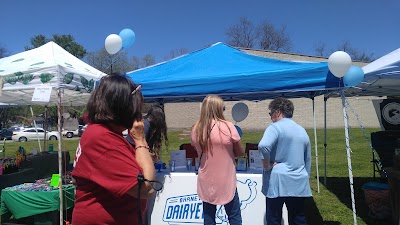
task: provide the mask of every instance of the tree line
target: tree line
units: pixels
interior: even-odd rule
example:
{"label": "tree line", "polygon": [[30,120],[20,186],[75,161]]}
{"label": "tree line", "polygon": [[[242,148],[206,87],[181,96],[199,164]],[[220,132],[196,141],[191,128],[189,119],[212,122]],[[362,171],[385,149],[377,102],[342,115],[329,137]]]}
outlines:
{"label": "tree line", "polygon": [[[114,55],[109,55],[104,47],[96,51],[88,52],[81,44],[77,43],[72,35],[64,34],[54,34],[50,37],[41,34],[31,37],[29,45],[24,48],[28,50],[39,47],[51,41],[56,43],[76,57],[84,61],[95,68],[107,74],[116,73],[122,74],[142,68],[150,66],[156,63],[155,56],[149,53],[141,57],[134,56],[129,58],[125,51],[120,51]],[[241,17],[236,24],[234,24],[225,30],[226,43],[231,46],[241,48],[260,49],[268,51],[287,52],[292,51],[293,47],[292,39],[288,34],[286,25],[277,26],[266,20],[257,24],[245,17]],[[346,51],[354,61],[360,61],[369,62],[374,60],[373,54],[356,48],[355,49],[349,41],[345,40],[338,43],[337,47],[328,49],[326,43],[322,42],[316,43],[314,49],[315,56],[327,57],[332,53],[339,50]],[[22,107],[0,108],[0,127],[7,127],[11,124],[20,124],[31,125],[33,117],[31,117],[29,106],[20,106]],[[168,60],[190,52],[187,48],[181,48],[179,49],[172,49],[163,59]],[[55,107],[49,107],[47,121],[51,126],[57,123],[57,112]],[[11,54],[4,45],[0,42],[0,58],[6,57]],[[81,109],[70,108],[69,110],[71,115],[78,118],[82,116]],[[45,109],[41,106],[33,106],[34,114],[43,116]]]}
{"label": "tree line", "polygon": [[[78,58],[101,71],[108,74],[112,72],[124,73],[155,64],[156,62],[155,56],[149,53],[141,57],[134,56],[129,58],[124,50],[112,56],[107,53],[104,47],[96,51],[88,52],[81,44],[77,43],[72,35],[62,34],[53,34],[50,38],[42,34],[31,37],[29,45],[25,46],[25,50],[28,50],[39,47],[50,41],[53,41]],[[288,34],[286,25],[277,26],[266,20],[257,24],[245,17],[241,17],[236,24],[232,25],[225,30],[225,42],[229,45],[234,47],[245,48],[260,49],[269,51],[288,52],[292,51],[293,47],[292,39]],[[356,61],[360,61],[369,62],[374,60],[374,54],[354,47],[348,40],[343,40],[338,43],[336,47],[328,49],[327,44],[321,41],[315,43],[314,50],[315,56],[327,57],[332,53],[339,50],[345,51]],[[179,49],[173,49],[162,59],[168,60],[190,52],[187,48],[181,48]],[[0,58],[5,57],[11,54],[4,45],[0,42]],[[301,54],[301,52],[290,52]]]}
{"label": "tree line", "polygon": [[[264,21],[258,24],[254,23],[245,17],[241,17],[238,22],[239,23],[233,25],[226,30],[225,34],[227,38],[227,43],[232,46],[246,48],[252,48],[272,51],[285,52],[290,52],[293,48],[292,40],[287,31],[287,27],[284,25],[278,27],[268,21]],[[351,56],[352,60],[357,61],[370,62],[374,60],[374,54],[354,47],[348,40],[343,40],[338,43],[336,47],[328,49],[326,43],[320,41],[314,45],[314,52],[315,56],[327,57],[334,52],[339,50],[347,52]],[[298,54],[302,53],[297,52]]]}

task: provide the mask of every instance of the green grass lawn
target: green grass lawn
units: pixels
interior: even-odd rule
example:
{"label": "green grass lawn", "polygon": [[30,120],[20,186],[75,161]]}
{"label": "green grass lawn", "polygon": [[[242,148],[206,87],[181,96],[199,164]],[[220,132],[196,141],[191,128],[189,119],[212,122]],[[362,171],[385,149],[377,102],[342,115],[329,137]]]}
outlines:
{"label": "green grass lawn", "polygon": [[[314,143],[314,134],[313,130],[308,130],[312,144],[312,176],[310,180],[313,196],[306,204],[307,217],[310,225],[325,224],[329,224],[333,225],[340,224],[346,225],[353,224],[353,217],[351,204],[349,176],[346,152],[344,129],[331,129],[327,131],[326,169],[327,179],[327,186],[324,185],[324,133],[322,129],[317,130],[318,144],[318,162],[320,181],[320,193],[317,192],[317,186],[316,157]],[[367,182],[373,180],[372,154],[369,141],[371,132],[378,131],[378,129],[367,129],[365,133],[359,128],[354,128],[350,130],[350,144],[352,152],[351,157],[354,180],[354,186],[357,215],[357,220],[358,224],[381,225],[390,223],[387,221],[374,220],[368,217],[368,210],[364,198],[364,194],[362,189],[362,185]],[[190,143],[189,137],[182,131],[171,131],[168,133],[169,141],[169,150],[177,150],[182,143]],[[19,146],[23,146],[30,153],[34,147],[39,149],[38,142],[27,142],[23,143],[11,142],[7,142],[6,147],[7,155],[12,155],[17,150]],[[258,143],[264,132],[244,132],[242,139],[242,143]],[[69,150],[72,162],[75,154],[75,150],[78,144],[78,140],[72,140],[64,139],[62,142],[62,150]],[[162,154],[162,159],[165,163],[169,161],[169,153],[165,149]],[[55,151],[57,148],[57,141],[51,141],[47,143],[53,144]]]}

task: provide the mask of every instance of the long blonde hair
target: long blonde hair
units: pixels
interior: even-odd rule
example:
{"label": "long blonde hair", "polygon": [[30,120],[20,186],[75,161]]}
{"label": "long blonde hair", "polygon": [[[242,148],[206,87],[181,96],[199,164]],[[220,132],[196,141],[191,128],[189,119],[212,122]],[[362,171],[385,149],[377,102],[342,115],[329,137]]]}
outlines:
{"label": "long blonde hair", "polygon": [[221,97],[214,95],[207,95],[202,102],[200,118],[195,123],[194,127],[196,134],[196,139],[200,146],[203,152],[207,152],[212,148],[211,137],[210,139],[211,130],[213,129],[212,124],[213,120],[222,122],[226,124],[226,121],[223,113],[224,109],[224,103]]}

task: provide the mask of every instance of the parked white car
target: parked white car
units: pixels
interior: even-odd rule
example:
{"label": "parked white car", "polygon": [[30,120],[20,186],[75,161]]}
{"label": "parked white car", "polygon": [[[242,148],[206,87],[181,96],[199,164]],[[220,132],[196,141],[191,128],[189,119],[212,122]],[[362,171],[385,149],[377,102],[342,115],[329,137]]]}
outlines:
{"label": "parked white car", "polygon": [[75,136],[79,136],[79,129],[75,129],[77,130],[64,130],[62,131],[62,135],[68,137],[66,138],[71,138]]}
{"label": "parked white car", "polygon": [[[13,133],[12,140],[14,141],[23,142],[33,140],[37,140],[39,135],[39,140],[44,140],[45,130],[41,128],[26,128],[26,129],[20,131],[16,131]],[[54,131],[46,131],[46,136],[47,140],[58,140],[60,137],[58,132]],[[36,129],[37,129],[38,132],[36,132]]]}
{"label": "parked white car", "polygon": [[80,138],[87,127],[87,123],[86,125],[79,125],[78,128],[78,135]]}

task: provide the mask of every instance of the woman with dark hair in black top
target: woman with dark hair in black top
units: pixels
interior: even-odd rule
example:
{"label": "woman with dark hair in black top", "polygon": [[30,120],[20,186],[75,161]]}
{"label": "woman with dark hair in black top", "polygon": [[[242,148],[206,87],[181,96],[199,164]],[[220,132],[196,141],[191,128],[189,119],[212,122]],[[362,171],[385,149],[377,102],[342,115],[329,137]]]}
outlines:
{"label": "woman with dark hair in black top", "polygon": [[[169,144],[167,134],[167,127],[164,110],[162,105],[152,105],[148,112],[144,117],[144,129],[146,137],[146,140],[151,150],[151,154],[154,162],[158,162],[161,157],[162,144],[164,140],[167,151]],[[128,134],[126,138],[131,144],[135,144]]]}

